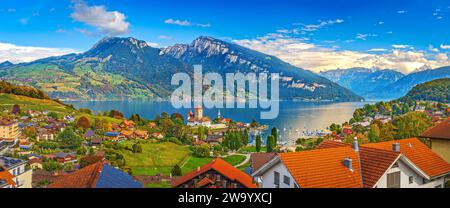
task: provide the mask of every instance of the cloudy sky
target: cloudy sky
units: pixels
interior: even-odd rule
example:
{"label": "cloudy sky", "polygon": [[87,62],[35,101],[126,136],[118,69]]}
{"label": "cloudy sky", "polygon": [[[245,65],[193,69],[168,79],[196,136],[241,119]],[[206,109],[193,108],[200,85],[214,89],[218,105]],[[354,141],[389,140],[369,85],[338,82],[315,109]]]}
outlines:
{"label": "cloudy sky", "polygon": [[156,1],[118,0],[32,0],[14,1],[0,0],[0,19],[2,23],[0,34],[0,62],[8,60],[15,63],[30,61],[44,57],[88,50],[96,41],[106,36],[131,36],[147,41],[157,48],[179,43],[188,43],[200,35],[207,35],[235,43],[269,54],[274,55],[294,65],[317,72],[336,68],[365,67],[390,68],[406,73],[425,68],[432,68],[449,65],[450,45],[450,2],[445,0],[383,0],[379,1],[359,0],[339,0],[331,1],[323,0],[271,1],[267,0],[253,1],[232,0],[222,1],[193,0],[189,1],[174,0]]}

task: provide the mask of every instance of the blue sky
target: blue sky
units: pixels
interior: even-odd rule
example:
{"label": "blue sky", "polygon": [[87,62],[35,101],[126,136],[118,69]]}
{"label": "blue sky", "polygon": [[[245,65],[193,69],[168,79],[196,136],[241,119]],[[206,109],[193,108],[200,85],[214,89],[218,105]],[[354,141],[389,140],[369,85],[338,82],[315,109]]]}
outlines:
{"label": "blue sky", "polygon": [[[271,1],[264,0],[256,1],[231,0],[223,1],[208,1],[204,0],[180,1],[93,0],[32,0],[14,1],[0,0],[0,18],[2,25],[0,34],[0,61],[9,60],[16,62],[29,61],[43,56],[85,51],[104,36],[130,36],[150,42],[156,47],[163,47],[178,43],[188,43],[200,35],[207,35],[246,46],[278,57],[292,64],[315,71],[356,66],[387,68],[393,68],[406,73],[419,69],[449,65],[448,55],[450,47],[450,1],[398,0],[393,1],[343,0],[327,1],[323,0]],[[37,50],[41,55],[31,54]]]}

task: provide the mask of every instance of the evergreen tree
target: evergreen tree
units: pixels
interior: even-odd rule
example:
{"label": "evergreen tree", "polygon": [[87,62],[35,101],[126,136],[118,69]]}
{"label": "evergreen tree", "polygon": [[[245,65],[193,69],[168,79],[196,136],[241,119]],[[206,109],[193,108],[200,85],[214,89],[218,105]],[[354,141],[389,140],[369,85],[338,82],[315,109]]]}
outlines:
{"label": "evergreen tree", "polygon": [[266,148],[268,153],[273,152],[274,143],[273,145],[273,143],[274,139],[272,135],[269,135],[266,140]]}
{"label": "evergreen tree", "polygon": [[171,172],[172,176],[182,176],[182,171],[179,165],[177,163],[173,168]]}
{"label": "evergreen tree", "polygon": [[257,134],[255,142],[256,144],[256,152],[260,152],[261,150],[261,144],[262,142],[261,137],[262,136],[258,135]]}

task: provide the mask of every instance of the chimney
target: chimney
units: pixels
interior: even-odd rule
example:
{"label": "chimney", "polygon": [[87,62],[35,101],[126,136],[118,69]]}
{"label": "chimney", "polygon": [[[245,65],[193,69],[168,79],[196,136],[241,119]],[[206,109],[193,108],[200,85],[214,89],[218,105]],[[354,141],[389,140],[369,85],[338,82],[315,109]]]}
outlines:
{"label": "chimney", "polygon": [[352,166],[352,159],[350,158],[344,158],[343,163],[344,166],[350,170],[353,171]]}
{"label": "chimney", "polygon": [[400,152],[400,144],[398,143],[393,143],[392,146],[392,150],[395,152]]}
{"label": "chimney", "polygon": [[359,151],[359,146],[358,142],[357,137],[354,137],[353,146],[353,150],[355,151]]}

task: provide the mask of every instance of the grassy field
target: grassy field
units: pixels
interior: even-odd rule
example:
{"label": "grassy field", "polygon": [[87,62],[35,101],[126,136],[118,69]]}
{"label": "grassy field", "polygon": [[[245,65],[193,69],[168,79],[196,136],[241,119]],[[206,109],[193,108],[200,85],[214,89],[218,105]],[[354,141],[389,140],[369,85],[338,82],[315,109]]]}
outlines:
{"label": "grassy field", "polygon": [[[245,146],[238,150],[239,153],[249,153],[256,152],[256,147],[254,146]],[[264,146],[262,146],[260,152],[266,152],[266,147]]]}
{"label": "grassy field", "polygon": [[169,182],[163,181],[162,182],[158,184],[159,183],[153,183],[147,184],[143,187],[148,188],[171,188],[171,186]]}
{"label": "grassy field", "polygon": [[[134,175],[155,175],[159,173],[163,174],[168,175],[175,164],[179,164],[185,160],[189,156],[190,152],[187,146],[178,145],[170,142],[162,143],[141,142],[142,148],[142,153],[133,153],[128,150],[122,150],[121,152],[126,160],[126,165],[132,169]],[[135,141],[126,141],[121,144],[131,148]]]}
{"label": "grassy field", "polygon": [[246,158],[246,156],[242,155],[229,155],[231,156],[227,156],[223,158],[225,161],[234,166],[239,164],[245,160]]}
{"label": "grassy field", "polygon": [[2,94],[4,93],[0,94],[0,107],[2,110],[5,109],[12,109],[13,104],[19,104],[22,110],[27,110],[29,109],[39,111],[51,111],[66,114],[71,113],[76,111],[68,107],[56,102],[52,100],[48,100],[31,98],[23,96],[19,96],[11,94]]}
{"label": "grassy field", "polygon": [[194,170],[200,166],[201,166],[211,161],[212,161],[213,158],[208,158],[210,157],[205,158],[201,158],[193,156],[190,156],[186,163],[181,167],[182,169],[182,173],[185,174],[193,170]]}

